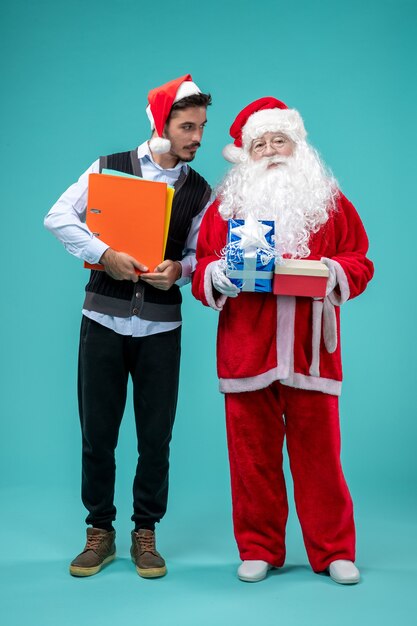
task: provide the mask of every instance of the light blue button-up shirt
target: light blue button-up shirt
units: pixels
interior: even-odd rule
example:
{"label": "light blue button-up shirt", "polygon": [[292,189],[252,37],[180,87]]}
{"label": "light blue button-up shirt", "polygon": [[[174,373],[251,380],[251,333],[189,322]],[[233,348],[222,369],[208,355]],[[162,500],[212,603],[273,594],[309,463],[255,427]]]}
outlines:
{"label": "light blue button-up shirt", "polygon": [[[99,173],[99,160],[96,160],[80,177],[78,181],[69,187],[48,212],[44,222],[47,229],[51,231],[71,254],[92,264],[97,263],[104,252],[109,246],[94,236],[85,223],[86,215],[89,173]],[[171,330],[180,326],[182,322],[156,322],[142,319],[137,316],[125,318],[111,316],[83,309],[83,314],[120,334],[139,337]],[[187,171],[189,165],[180,161],[174,168],[164,169],[154,161],[147,142],[139,146],[137,151],[144,179],[163,182],[173,186],[178,179],[182,171]],[[195,268],[196,262],[195,255],[198,232],[202,218],[207,206],[192,220],[190,231],[185,244],[184,255],[181,261],[182,269],[182,276],[175,284],[182,286],[190,281],[191,275]]]}

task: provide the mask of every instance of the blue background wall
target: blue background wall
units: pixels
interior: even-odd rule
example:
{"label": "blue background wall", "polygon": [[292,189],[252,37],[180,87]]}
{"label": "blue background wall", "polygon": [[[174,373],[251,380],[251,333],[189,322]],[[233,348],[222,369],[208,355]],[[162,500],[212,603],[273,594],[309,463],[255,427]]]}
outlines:
{"label": "blue background wall", "polygon": [[[2,66],[2,236],[3,302],[0,328],[2,404],[0,474],[2,513],[0,588],[9,626],[25,621],[34,625],[126,621],[141,618],[160,624],[251,624],[253,620],[285,619],[287,624],[344,623],[410,623],[416,579],[416,408],[415,393],[416,300],[412,253],[416,230],[414,185],[416,133],[415,109],[416,3],[410,0],[259,2],[213,0],[205,5],[187,1],[146,3],[129,0],[16,1],[1,5],[0,59]],[[188,72],[213,98],[206,135],[194,165],[214,185],[228,168],[220,154],[235,114],[250,101],[265,95],[274,95],[301,111],[312,143],[316,146],[363,217],[371,242],[370,255],[376,265],[376,275],[364,297],[346,304],[343,311],[344,391],[341,399],[344,467],[355,502],[358,531],[358,563],[363,571],[363,584],[347,590],[309,571],[295,514],[292,510],[288,529],[288,566],[258,586],[239,584],[234,573],[238,559],[231,528],[229,482],[222,404],[215,375],[215,336],[218,315],[195,302],[185,288],[183,359],[180,400],[172,450],[171,494],[168,514],[158,530],[159,543],[171,571],[167,578],[158,582],[138,579],[128,559],[132,477],[135,464],[135,439],[131,406],[126,411],[117,456],[118,562],[92,580],[71,580],[66,566],[82,545],[84,511],[79,501],[80,445],[76,400],[77,338],[86,272],[42,227],[43,216],[56,199],[98,155],[134,147],[150,135],[145,110],[148,89]]]}

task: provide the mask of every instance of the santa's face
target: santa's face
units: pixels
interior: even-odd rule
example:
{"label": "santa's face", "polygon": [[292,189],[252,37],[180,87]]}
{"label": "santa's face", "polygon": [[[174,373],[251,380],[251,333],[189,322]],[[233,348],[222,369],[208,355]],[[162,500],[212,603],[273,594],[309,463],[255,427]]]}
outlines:
{"label": "santa's face", "polygon": [[317,153],[305,142],[292,143],[282,132],[266,133],[246,148],[246,158],[232,168],[226,176],[218,190],[220,201],[219,212],[224,219],[233,218],[246,219],[251,216],[259,220],[276,220],[276,246],[280,253],[302,258],[308,256],[309,252],[308,242],[311,234],[316,232],[327,220],[337,191],[336,182],[323,166]]}
{"label": "santa's face", "polygon": [[164,135],[171,143],[171,147],[169,154],[176,159],[186,162],[193,160],[199,147],[200,147],[205,126],[207,122],[206,115],[206,107],[190,107],[185,109],[181,109],[174,112],[165,128]]}
{"label": "santa's face", "polygon": [[[253,140],[249,150],[249,155],[253,161],[258,161],[262,159],[277,156],[289,157],[293,155],[295,146],[292,140],[284,134],[279,132],[266,132],[260,137]],[[278,159],[270,163],[269,167],[277,167],[280,163]]]}

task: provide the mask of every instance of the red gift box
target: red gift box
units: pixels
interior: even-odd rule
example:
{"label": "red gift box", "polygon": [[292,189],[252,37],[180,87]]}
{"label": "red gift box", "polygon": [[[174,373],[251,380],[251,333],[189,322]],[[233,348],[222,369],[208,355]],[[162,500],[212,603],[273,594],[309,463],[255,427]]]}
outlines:
{"label": "red gift box", "polygon": [[279,295],[284,295],[314,297],[324,297],[326,292],[327,279],[329,275],[329,269],[325,264],[319,261],[292,259],[284,259],[283,264],[275,266],[275,272],[273,284],[273,293]]}

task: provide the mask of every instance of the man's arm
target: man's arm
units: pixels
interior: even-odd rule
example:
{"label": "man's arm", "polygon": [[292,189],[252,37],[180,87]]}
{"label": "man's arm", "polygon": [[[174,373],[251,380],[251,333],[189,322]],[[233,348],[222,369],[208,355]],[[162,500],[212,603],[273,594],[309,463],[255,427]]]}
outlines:
{"label": "man's arm", "polygon": [[86,223],[86,214],[88,190],[88,178],[90,173],[99,173],[99,160],[97,160],[80,176],[79,180],[67,189],[49,211],[44,221],[45,226],[64,246],[69,253],[92,264],[102,263],[106,272],[113,278],[119,280],[126,279],[137,283],[138,277],[135,269],[146,272],[148,268],[129,255],[113,250],[106,244],[93,235]]}
{"label": "man's arm", "polygon": [[194,217],[192,221],[190,230],[185,244],[184,255],[181,261],[182,271],[181,276],[177,283],[179,286],[183,286],[191,281],[191,277],[197,265],[196,257],[196,253],[198,237],[199,232],[203,218],[207,210],[211,203],[211,201],[209,201],[199,214]]}
{"label": "man's arm", "polygon": [[93,264],[98,263],[108,246],[93,235],[85,222],[88,190],[88,178],[90,173],[97,173],[99,169],[99,161],[97,160],[81,175],[77,182],[69,187],[52,207],[44,219],[44,225],[64,246],[66,250],[78,258]]}

